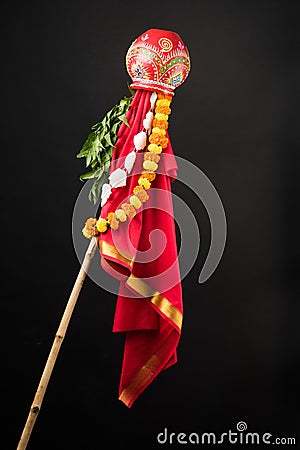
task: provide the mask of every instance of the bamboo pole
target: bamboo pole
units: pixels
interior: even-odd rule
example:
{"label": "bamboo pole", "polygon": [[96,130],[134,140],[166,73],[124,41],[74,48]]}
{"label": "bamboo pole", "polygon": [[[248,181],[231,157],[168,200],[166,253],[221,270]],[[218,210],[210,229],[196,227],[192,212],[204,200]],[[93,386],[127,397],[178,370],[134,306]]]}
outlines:
{"label": "bamboo pole", "polygon": [[27,446],[29,439],[42,404],[43,399],[57,358],[62,342],[64,338],[77,300],[96,249],[97,245],[97,241],[95,237],[93,237],[89,245],[79,272],[70,295],[69,299],[59,325],[45,366],[31,407],[18,445],[17,450],[25,450]]}

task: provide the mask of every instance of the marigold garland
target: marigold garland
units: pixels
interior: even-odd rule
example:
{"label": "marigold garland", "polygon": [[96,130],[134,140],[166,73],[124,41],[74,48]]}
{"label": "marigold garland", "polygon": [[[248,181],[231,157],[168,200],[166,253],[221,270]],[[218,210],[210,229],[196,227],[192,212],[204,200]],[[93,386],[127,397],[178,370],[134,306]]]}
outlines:
{"label": "marigold garland", "polygon": [[129,198],[129,203],[123,203],[120,208],[113,212],[108,213],[106,218],[100,217],[98,220],[94,218],[88,218],[82,231],[84,236],[90,239],[94,236],[96,236],[107,231],[109,227],[114,230],[117,230],[120,222],[124,222],[129,218],[133,218],[141,207],[143,202],[148,200],[149,196],[146,191],[150,189],[152,183],[156,177],[156,172],[160,158],[159,154],[168,146],[168,139],[166,136],[166,131],[168,127],[168,118],[171,111],[170,105],[172,100],[172,96],[166,95],[161,93],[157,93],[157,99],[154,108],[154,118],[152,123],[152,127],[150,135],[148,139],[149,143],[144,154],[143,168],[145,169],[141,174],[138,180],[138,185],[134,187],[132,194]]}
{"label": "marigold garland", "polygon": [[[152,172],[143,171],[142,173],[143,177],[148,179],[150,183],[156,178],[156,173]],[[157,162],[159,161],[154,161]],[[138,187],[140,187],[139,185]],[[146,157],[146,154],[145,155]]]}
{"label": "marigold garland", "polygon": [[131,204],[127,203],[123,203],[121,206],[121,207],[124,211],[127,217],[132,218],[136,215],[136,211],[134,207]]}
{"label": "marigold garland", "polygon": [[156,144],[149,144],[148,147],[148,151],[153,153],[160,154],[162,151],[162,147]]}
{"label": "marigold garland", "polygon": [[138,181],[139,186],[140,186],[145,189],[147,190],[151,187],[151,183],[150,182],[146,177],[142,176],[141,176]]}
{"label": "marigold garland", "polygon": [[125,222],[127,218],[126,214],[123,209],[117,209],[115,213],[116,215],[116,219],[120,221],[121,222]]}
{"label": "marigold garland", "polygon": [[154,118],[152,123],[153,127],[156,127],[160,129],[167,130],[168,126],[168,121],[160,120],[159,120],[155,118]]}
{"label": "marigold garland", "polygon": [[[144,156],[144,161],[152,161],[156,163],[158,163],[160,159],[160,157],[159,155],[155,153],[147,152]],[[143,176],[145,176],[147,177],[144,172],[143,171]],[[149,181],[153,181],[149,179],[149,177],[148,176]]]}
{"label": "marigold garland", "polygon": [[155,127],[153,128],[152,129],[152,134],[156,134],[163,135],[163,137],[166,133],[166,130],[164,129],[160,129],[159,127]]}
{"label": "marigold garland", "polygon": [[143,163],[143,168],[150,172],[153,171],[153,172],[157,170],[158,166],[158,164],[152,161],[146,160]]}
{"label": "marigold garland", "polygon": [[163,106],[157,106],[156,109],[156,113],[164,114],[169,115],[171,112],[171,108],[169,106],[165,106],[161,105]]}
{"label": "marigold garland", "polygon": [[99,218],[95,225],[97,230],[101,233],[106,231],[108,227],[108,222],[107,220],[103,218]]}
{"label": "marigold garland", "polygon": [[134,193],[138,198],[141,202],[144,202],[148,200],[149,198],[149,196],[145,190],[140,186],[136,186],[133,190]]}

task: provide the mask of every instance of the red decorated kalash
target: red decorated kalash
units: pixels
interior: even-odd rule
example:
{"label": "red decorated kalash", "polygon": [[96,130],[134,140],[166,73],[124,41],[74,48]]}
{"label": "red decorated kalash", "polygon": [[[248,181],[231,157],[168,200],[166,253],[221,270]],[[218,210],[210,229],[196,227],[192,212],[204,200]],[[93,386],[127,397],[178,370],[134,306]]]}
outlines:
{"label": "red decorated kalash", "polygon": [[[171,182],[177,178],[177,167],[168,132],[170,108],[175,89],[186,80],[190,69],[189,53],[180,36],[175,32],[157,29],[149,29],[136,39],[129,48],[126,57],[126,67],[132,79],[131,87],[135,92],[126,115],[128,124],[122,123],[117,133],[117,138],[111,160],[109,183],[103,184],[101,202],[101,216],[91,224],[98,240],[102,268],[120,281],[119,290],[112,331],[123,333],[125,337],[124,355],[119,390],[119,399],[130,408],[139,396],[161,371],[175,364],[177,360],[177,347],[180,339],[183,315],[182,292],[171,190]],[[92,237],[91,228],[86,226],[83,232],[86,237]]]}
{"label": "red decorated kalash", "polygon": [[143,89],[173,95],[175,89],[185,81],[190,71],[190,60],[188,51],[181,38],[177,33],[170,31],[155,29],[150,29],[137,38],[132,44],[129,49],[126,56],[126,64],[128,72],[132,79],[131,87],[134,89]]}

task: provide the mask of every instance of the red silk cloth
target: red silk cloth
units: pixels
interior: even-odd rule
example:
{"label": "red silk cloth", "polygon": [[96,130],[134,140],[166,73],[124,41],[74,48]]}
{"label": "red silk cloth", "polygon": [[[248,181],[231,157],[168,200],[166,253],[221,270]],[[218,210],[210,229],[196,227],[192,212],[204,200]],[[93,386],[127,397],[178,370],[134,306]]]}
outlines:
{"label": "red silk cloth", "polygon": [[[119,399],[130,408],[138,397],[162,370],[174,364],[177,360],[176,351],[180,337],[182,320],[182,292],[176,238],[176,234],[170,183],[176,178],[177,166],[169,139],[168,147],[162,151],[156,178],[151,184],[151,188],[147,191],[149,198],[138,211],[135,217],[120,224],[118,230],[114,231],[109,228],[107,232],[99,235],[99,247],[101,258],[101,266],[112,276],[118,279],[120,283],[113,326],[113,331],[125,334],[124,354],[119,389]],[[129,127],[122,123],[119,129],[117,140],[111,163],[111,172],[122,165],[124,159],[134,148],[133,137],[143,129],[143,120],[150,109],[150,91],[139,89],[135,94],[127,114]],[[122,203],[129,203],[129,197],[133,192],[133,188],[138,185],[138,179],[142,170],[143,152],[147,150],[147,146],[138,156],[133,171],[127,179],[126,186],[112,189],[112,193],[101,211],[101,217],[107,217],[108,212],[113,212],[120,207]]]}

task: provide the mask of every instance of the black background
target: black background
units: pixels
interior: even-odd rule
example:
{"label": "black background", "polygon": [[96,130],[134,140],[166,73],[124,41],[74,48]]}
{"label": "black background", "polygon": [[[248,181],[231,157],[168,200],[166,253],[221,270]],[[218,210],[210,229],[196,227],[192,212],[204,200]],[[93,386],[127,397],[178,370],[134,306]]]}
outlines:
{"label": "black background", "polygon": [[2,321],[2,449],[15,449],[19,439],[58,325],[80,266],[73,248],[71,225],[74,204],[82,186],[78,177],[84,170],[83,161],[75,158],[91,126],[128,92],[124,56],[133,39],[149,28],[162,28],[177,31],[189,48],[193,68],[188,79],[176,92],[170,119],[170,134],[174,152],[197,165],[214,183],[225,207],[228,229],[226,248],[219,267],[207,282],[201,285],[196,282],[209,246],[210,228],[205,208],[185,186],[175,181],[173,188],[194,211],[200,228],[202,244],[198,261],[183,282],[184,304],[184,323],[177,364],[160,375],[129,410],[117,398],[123,351],[123,337],[111,332],[116,297],[97,286],[90,278],[86,279],[73,315],[28,446],[28,450],[126,448],[137,445],[147,448],[156,447],[156,435],[166,427],[171,432],[224,432],[235,429],[238,421],[245,420],[249,431],[272,433],[274,437],[299,435],[299,290],[297,265],[299,256],[298,189],[298,155],[296,79],[297,74],[296,49],[297,1],[184,1],[180,2],[62,1],[48,2],[4,2],[1,7],[2,115],[1,151],[2,269],[1,317]]}

